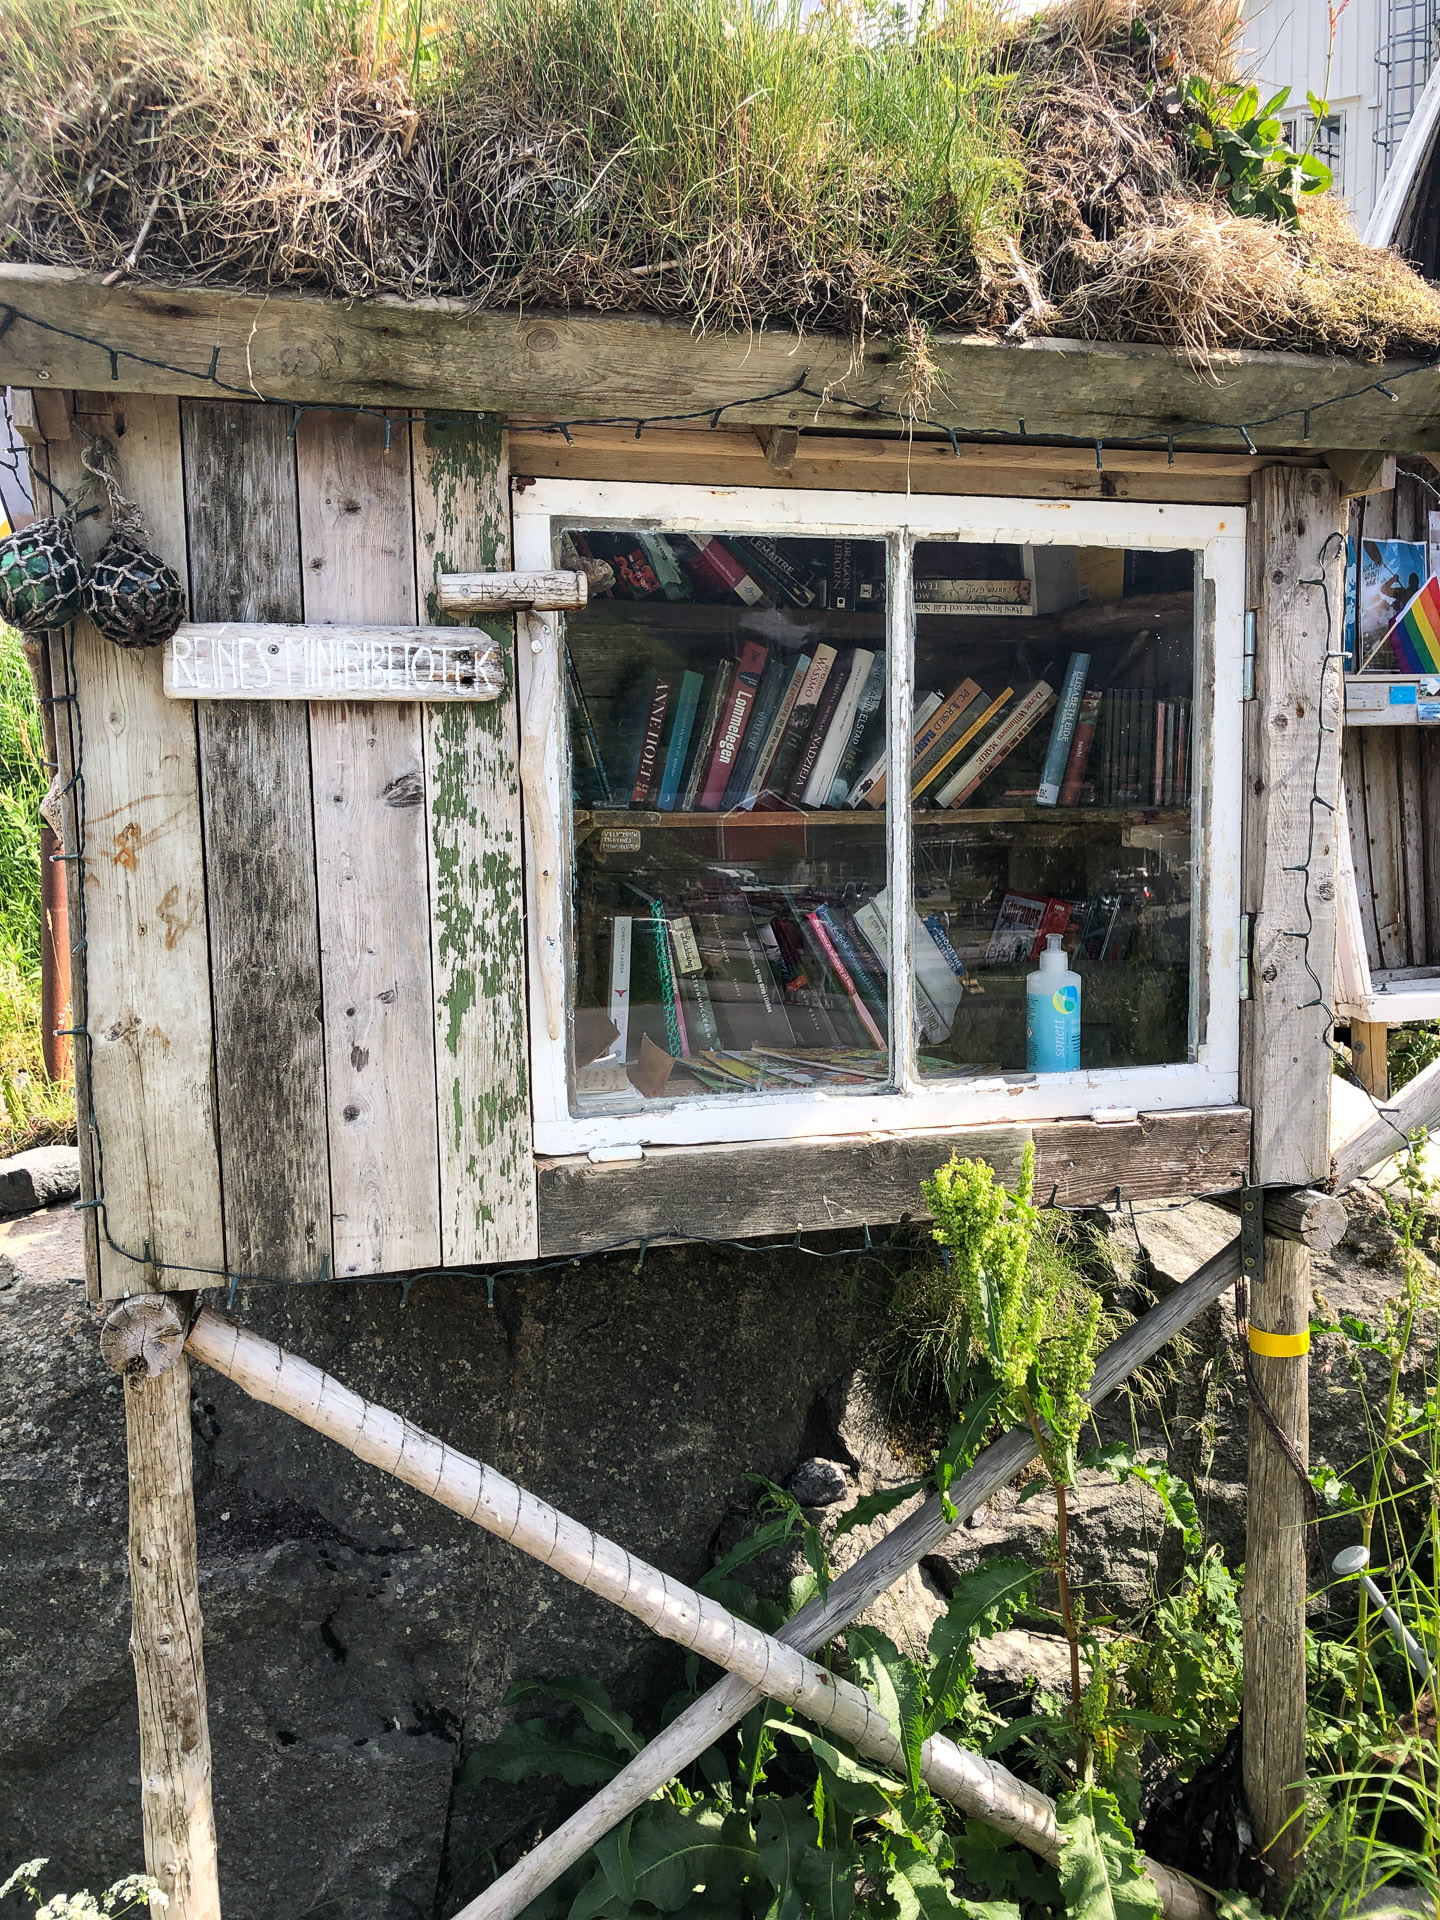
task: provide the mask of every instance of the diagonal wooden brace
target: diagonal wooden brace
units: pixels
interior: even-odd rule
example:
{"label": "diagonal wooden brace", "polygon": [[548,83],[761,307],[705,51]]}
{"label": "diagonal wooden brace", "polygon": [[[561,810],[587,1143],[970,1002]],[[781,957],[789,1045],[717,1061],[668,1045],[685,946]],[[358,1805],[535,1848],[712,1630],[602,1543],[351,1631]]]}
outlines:
{"label": "diagonal wooden brace", "polygon": [[[458,1920],[512,1920],[574,1861],[738,1723],[762,1696],[732,1673],[678,1716],[584,1806],[550,1833],[454,1918]],[[817,1651],[1036,1458],[1035,1438],[1026,1430],[1014,1430],[985,1450],[949,1494],[954,1519],[947,1518],[942,1502],[933,1495],[833,1582],[825,1601],[813,1601],[780,1629],[777,1639],[810,1652]],[[1099,1357],[1088,1392],[1092,1405],[1108,1394],[1233,1285],[1241,1269],[1238,1237],[1116,1340]],[[1194,1893],[1182,1878],[1150,1862],[1168,1916],[1210,1911],[1208,1902],[1187,1906]]]}

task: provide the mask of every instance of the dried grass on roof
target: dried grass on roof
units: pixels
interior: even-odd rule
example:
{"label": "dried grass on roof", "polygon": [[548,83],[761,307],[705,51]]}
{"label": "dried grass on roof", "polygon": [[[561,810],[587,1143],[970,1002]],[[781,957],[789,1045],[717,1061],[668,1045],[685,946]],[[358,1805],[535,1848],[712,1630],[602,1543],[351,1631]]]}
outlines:
{"label": "dried grass on roof", "polygon": [[1229,214],[1194,176],[1167,94],[1183,73],[1227,74],[1236,25],[1223,0],[1075,0],[1017,26],[982,0],[949,0],[916,38],[888,39],[840,0],[804,21],[757,0],[462,0],[430,22],[416,0],[76,0],[12,0],[0,54],[0,144],[9,257],[110,270],[133,257],[138,276],[172,284],[305,289],[331,295],[459,296],[476,303],[667,313],[707,326],[827,328],[849,333],[947,328],[1157,342],[1204,352],[1245,345],[1378,356],[1440,347],[1440,299],[1396,257],[1363,248],[1339,205],[1312,201],[1297,233]]}

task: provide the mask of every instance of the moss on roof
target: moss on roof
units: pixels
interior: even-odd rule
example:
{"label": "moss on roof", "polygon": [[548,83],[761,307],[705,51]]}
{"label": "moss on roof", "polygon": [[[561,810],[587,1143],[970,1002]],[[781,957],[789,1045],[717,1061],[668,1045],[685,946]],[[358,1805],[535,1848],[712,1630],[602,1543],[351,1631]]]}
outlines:
{"label": "moss on roof", "polygon": [[330,295],[459,296],[480,305],[660,312],[709,326],[908,332],[922,361],[925,331],[939,327],[1173,344],[1202,353],[1239,345],[1379,356],[1440,348],[1440,297],[1395,256],[1366,249],[1329,195],[1308,199],[1297,229],[1231,213],[1198,174],[1175,92],[1186,75],[1228,78],[1236,25],[1217,0],[1075,0],[1021,21],[982,0],[933,0],[913,31],[840,0],[803,14],[763,0],[458,0],[436,15],[437,0],[11,0],[0,56],[0,139],[8,258],[131,272],[165,284],[304,289]]}

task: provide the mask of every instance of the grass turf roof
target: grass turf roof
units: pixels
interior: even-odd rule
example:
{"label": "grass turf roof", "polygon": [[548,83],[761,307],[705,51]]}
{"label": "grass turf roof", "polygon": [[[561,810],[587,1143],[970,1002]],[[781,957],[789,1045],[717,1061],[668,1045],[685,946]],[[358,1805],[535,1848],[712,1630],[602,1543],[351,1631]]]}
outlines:
{"label": "grass turf roof", "polygon": [[1440,298],[1394,255],[1364,248],[1338,203],[1310,200],[1296,232],[1228,213],[1195,175],[1168,95],[1184,74],[1225,75],[1236,29],[1216,0],[1078,0],[1018,22],[984,0],[933,0],[917,30],[901,32],[836,0],[806,15],[763,0],[458,0],[433,17],[440,0],[11,0],[0,56],[0,137],[8,258],[109,270],[133,257],[137,276],[169,284],[304,289],[330,295],[457,295],[480,304],[667,313],[710,327],[778,326],[908,335],[922,386],[925,331],[938,327],[1169,344],[1200,352],[1243,345],[1379,357],[1440,348]]}

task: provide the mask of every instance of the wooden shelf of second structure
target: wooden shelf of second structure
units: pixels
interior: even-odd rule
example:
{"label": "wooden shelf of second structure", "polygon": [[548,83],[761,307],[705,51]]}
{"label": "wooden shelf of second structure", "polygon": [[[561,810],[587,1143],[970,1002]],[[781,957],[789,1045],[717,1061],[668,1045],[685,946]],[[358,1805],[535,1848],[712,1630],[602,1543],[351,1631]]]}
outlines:
{"label": "wooden shelf of second structure", "polygon": [[[640,809],[576,809],[575,825],[606,829],[631,827],[686,829],[713,827],[762,829],[793,824],[809,828],[884,825],[887,809],[818,809],[766,812],[742,811],[663,812]],[[983,808],[916,809],[910,817],[916,826],[978,827],[1018,825],[1113,828],[1117,826],[1162,824],[1185,831],[1190,825],[1190,808],[1095,807],[1049,808],[1021,805]]]}

